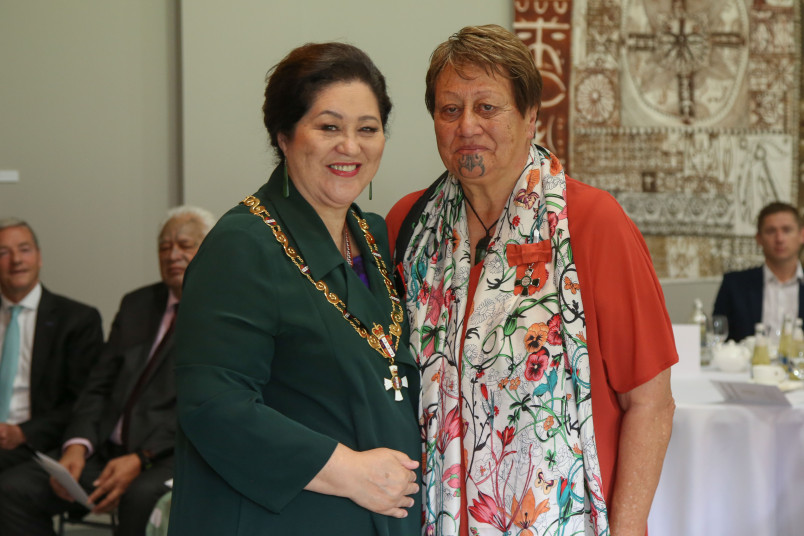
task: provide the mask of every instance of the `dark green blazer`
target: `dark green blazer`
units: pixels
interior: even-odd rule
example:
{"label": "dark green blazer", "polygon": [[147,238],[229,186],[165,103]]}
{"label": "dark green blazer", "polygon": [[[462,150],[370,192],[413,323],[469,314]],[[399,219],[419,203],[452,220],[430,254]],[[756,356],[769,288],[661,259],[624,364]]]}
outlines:
{"label": "dark green blazer", "polygon": [[[400,403],[385,387],[383,378],[389,378],[388,362],[367,343],[288,258],[267,225],[240,204],[225,214],[207,237],[187,270],[176,334],[178,411],[180,429],[177,440],[175,481],[170,518],[171,536],[331,534],[335,535],[411,535],[420,534],[420,495],[404,520],[371,513],[347,499],[304,491],[304,486],[321,470],[339,442],[358,451],[385,447],[405,452],[411,459],[420,460],[422,451],[416,418],[420,384],[414,360],[407,349],[407,326],[403,326],[396,362],[409,384]],[[347,309],[370,327],[376,322],[389,326],[391,305],[388,293],[354,217],[347,217],[352,235],[357,238],[370,280],[370,291],[344,261],[319,216],[292,185],[289,199],[281,196],[282,174],[279,168],[256,194],[304,258],[315,280],[323,280],[347,305]],[[378,215],[363,214],[387,264],[390,268],[385,222]]]}

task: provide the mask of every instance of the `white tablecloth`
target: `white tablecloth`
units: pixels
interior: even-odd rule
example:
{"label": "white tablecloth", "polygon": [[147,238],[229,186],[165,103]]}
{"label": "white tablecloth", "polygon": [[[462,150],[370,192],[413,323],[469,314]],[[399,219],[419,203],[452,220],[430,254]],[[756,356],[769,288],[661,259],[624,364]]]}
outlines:
{"label": "white tablecloth", "polygon": [[747,380],[747,375],[732,375],[705,371],[696,377],[681,377],[672,379],[676,407],[672,436],[649,520],[649,536],[695,536],[699,535],[758,536],[804,536],[804,391],[795,391],[787,394],[794,407],[725,404],[709,379]]}

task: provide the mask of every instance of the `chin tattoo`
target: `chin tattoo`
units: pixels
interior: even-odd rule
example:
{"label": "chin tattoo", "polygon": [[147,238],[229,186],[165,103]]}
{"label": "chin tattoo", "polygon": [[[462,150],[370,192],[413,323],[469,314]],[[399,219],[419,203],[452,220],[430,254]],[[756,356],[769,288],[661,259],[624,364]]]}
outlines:
{"label": "chin tattoo", "polygon": [[485,173],[485,167],[483,157],[480,155],[466,155],[459,158],[459,169],[463,172],[462,174],[469,176],[483,176]]}

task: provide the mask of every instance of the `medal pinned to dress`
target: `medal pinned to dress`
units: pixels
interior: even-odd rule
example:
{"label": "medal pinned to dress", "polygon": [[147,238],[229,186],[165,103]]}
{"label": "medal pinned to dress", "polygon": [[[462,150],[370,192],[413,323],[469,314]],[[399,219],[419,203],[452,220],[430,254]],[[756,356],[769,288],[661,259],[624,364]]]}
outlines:
{"label": "medal pinned to dress", "polygon": [[395,352],[391,344],[384,333],[381,325],[375,323],[372,332],[380,344],[383,354],[389,359],[390,363],[389,367],[391,378],[384,378],[384,384],[386,390],[394,389],[395,401],[403,401],[403,396],[401,391],[402,387],[408,388],[407,376],[400,377],[398,374],[398,366],[394,363]]}
{"label": "medal pinned to dress", "polygon": [[403,396],[401,391],[402,387],[408,388],[407,377],[398,377],[398,369],[397,365],[390,365],[389,367],[391,375],[391,379],[385,378],[384,381],[386,390],[390,390],[392,387],[395,391],[395,401],[403,401]]}

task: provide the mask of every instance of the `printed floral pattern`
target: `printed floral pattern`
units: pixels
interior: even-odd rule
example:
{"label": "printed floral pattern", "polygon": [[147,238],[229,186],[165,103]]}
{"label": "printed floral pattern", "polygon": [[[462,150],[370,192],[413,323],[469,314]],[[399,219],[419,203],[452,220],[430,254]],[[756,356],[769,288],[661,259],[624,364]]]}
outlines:
{"label": "printed floral pattern", "polygon": [[[472,310],[466,311],[471,264],[462,188],[452,176],[432,195],[414,231],[404,264],[407,289],[406,303],[411,320],[411,345],[422,372],[421,421],[425,443],[424,470],[425,535],[458,535],[461,516],[468,515],[469,534],[524,536],[608,535],[608,524],[594,439],[589,371],[581,290],[573,262],[565,202],[565,183],[560,161],[546,150],[533,145],[529,164],[521,175],[497,227],[474,296]],[[526,261],[516,250],[546,241],[550,242],[550,260]],[[466,494],[467,512],[461,512],[461,492]]]}

